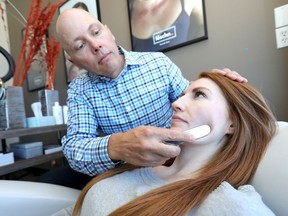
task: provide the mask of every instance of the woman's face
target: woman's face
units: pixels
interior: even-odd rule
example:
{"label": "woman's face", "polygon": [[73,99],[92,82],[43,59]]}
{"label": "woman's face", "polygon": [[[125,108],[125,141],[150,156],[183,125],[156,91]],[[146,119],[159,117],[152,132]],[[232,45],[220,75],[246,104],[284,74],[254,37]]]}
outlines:
{"label": "woman's face", "polygon": [[231,127],[232,123],[229,117],[228,108],[227,103],[220,88],[211,80],[207,78],[202,78],[195,81],[191,82],[189,87],[185,91],[181,97],[172,104],[173,110],[174,110],[172,118],[172,129],[186,130],[205,124],[209,125],[211,129],[211,132],[207,138],[209,137],[213,139],[221,140],[225,134],[231,133],[232,131]]}

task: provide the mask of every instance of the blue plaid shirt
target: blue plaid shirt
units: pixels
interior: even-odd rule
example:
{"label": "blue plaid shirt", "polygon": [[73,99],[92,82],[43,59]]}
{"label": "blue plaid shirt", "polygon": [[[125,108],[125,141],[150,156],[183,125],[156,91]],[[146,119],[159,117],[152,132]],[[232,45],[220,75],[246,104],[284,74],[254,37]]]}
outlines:
{"label": "blue plaid shirt", "polygon": [[[172,115],[172,111],[171,103],[177,99],[188,86],[189,82],[182,75],[180,70],[168,57],[161,53],[154,52],[152,53],[128,52],[119,46],[120,53],[125,55],[125,65],[123,71],[116,79],[112,79],[94,74],[89,72],[73,80],[69,85],[67,103],[69,108],[68,115],[68,126],[67,135],[62,138],[64,153],[71,167],[80,172],[85,173],[91,176],[104,172],[116,166],[115,163],[109,158],[107,145],[111,134],[120,132],[124,132],[142,125],[148,125],[169,128]],[[99,137],[99,130],[101,130],[104,136]]]}

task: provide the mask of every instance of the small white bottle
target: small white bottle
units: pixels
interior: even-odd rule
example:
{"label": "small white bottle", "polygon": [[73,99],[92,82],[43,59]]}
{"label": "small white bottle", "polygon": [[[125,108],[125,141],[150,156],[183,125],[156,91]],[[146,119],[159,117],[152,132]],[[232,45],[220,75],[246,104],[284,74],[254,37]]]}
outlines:
{"label": "small white bottle", "polygon": [[63,117],[63,123],[66,124],[67,124],[68,120],[68,107],[69,106],[65,105],[63,107],[62,105]]}
{"label": "small white bottle", "polygon": [[62,108],[59,104],[59,102],[55,102],[54,106],[52,108],[53,115],[55,119],[55,123],[59,125],[59,124],[63,124],[63,119]]}

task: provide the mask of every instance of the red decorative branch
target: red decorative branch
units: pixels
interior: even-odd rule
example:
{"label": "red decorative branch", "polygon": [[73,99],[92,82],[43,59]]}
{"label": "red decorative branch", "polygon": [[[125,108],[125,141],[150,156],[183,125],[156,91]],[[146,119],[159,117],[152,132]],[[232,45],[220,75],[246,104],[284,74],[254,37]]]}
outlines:
{"label": "red decorative branch", "polygon": [[[41,8],[42,0],[32,0],[26,26],[25,34],[22,41],[21,50],[19,54],[13,78],[13,86],[22,86],[32,62],[33,62],[34,58],[38,53],[40,51],[42,58],[47,54],[48,50],[40,50],[43,45],[44,39],[47,34],[49,26],[55,13],[59,7],[63,4],[64,0],[60,1],[52,6],[49,2],[45,7]],[[26,58],[24,60],[24,52]],[[56,64],[56,62],[53,63]]]}
{"label": "red decorative branch", "polygon": [[47,68],[48,84],[48,89],[52,90],[53,88],[54,90],[54,82],[56,69],[56,65],[60,49],[60,43],[57,41],[56,41],[54,37],[51,37],[51,39],[47,39],[46,42],[47,48],[47,52],[45,56]]}

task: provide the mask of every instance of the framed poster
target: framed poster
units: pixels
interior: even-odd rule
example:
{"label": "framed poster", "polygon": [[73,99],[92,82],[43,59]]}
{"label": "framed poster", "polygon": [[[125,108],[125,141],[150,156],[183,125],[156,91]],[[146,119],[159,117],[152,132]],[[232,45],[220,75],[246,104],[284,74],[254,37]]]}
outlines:
{"label": "framed poster", "polygon": [[[59,9],[59,13],[61,13],[65,10],[71,8],[81,8],[87,11],[92,14],[100,20],[100,13],[99,0],[68,0],[62,4]],[[63,55],[64,57],[66,77],[67,83],[69,83],[76,77],[82,73],[86,72],[86,70],[82,69],[79,68],[72,63],[68,60],[68,55],[63,49]]]}
{"label": "framed poster", "polygon": [[205,10],[204,0],[153,0],[149,1],[137,0],[127,0],[129,17],[130,31],[132,50],[135,51],[159,51],[163,52],[201,41],[207,39],[208,39]]}

